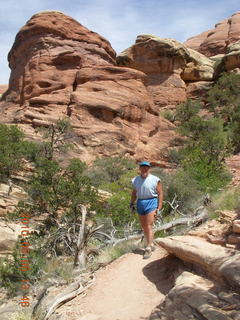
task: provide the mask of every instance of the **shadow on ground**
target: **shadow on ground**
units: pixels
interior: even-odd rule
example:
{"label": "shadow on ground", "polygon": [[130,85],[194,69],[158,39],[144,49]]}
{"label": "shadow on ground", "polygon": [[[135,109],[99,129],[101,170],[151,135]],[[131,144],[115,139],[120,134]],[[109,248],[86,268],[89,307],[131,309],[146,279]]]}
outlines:
{"label": "shadow on ground", "polygon": [[176,275],[180,273],[183,268],[183,264],[182,264],[181,260],[172,255],[168,255],[168,256],[162,258],[154,261],[150,263],[143,268],[143,273],[148,279],[148,280],[152,282],[161,293],[165,295],[173,288],[176,276]]}

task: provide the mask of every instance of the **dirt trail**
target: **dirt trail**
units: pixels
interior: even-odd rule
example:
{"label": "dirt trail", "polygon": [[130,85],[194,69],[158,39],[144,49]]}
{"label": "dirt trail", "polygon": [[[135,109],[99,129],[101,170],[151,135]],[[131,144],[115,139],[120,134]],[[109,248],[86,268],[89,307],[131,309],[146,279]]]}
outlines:
{"label": "dirt trail", "polygon": [[70,301],[56,311],[59,315],[59,319],[64,320],[144,320],[149,318],[153,309],[164,299],[165,295],[170,289],[172,284],[168,277],[169,271],[176,263],[173,258],[169,257],[164,249],[157,248],[149,259],[144,260],[140,252],[126,254],[104,268],[98,271],[96,275],[96,283],[87,291],[85,296],[77,296],[74,300]]}

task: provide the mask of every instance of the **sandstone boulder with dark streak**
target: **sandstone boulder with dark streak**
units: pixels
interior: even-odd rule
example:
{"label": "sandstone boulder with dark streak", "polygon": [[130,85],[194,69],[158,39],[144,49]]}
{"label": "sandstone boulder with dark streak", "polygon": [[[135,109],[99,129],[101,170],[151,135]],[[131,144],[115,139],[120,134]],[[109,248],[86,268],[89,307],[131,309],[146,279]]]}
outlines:
{"label": "sandstone boulder with dark streak", "polygon": [[227,53],[227,46],[230,44],[240,40],[240,11],[234,14],[229,18],[223,20],[215,25],[215,28],[204,32],[196,36],[189,38],[184,44],[188,47],[198,51],[203,54],[209,57],[219,54],[223,54]]}
{"label": "sandstone boulder with dark streak", "polygon": [[[171,139],[175,136],[174,125],[159,116],[151,96],[145,86],[147,79],[143,72],[129,68],[116,66],[115,53],[109,42],[99,35],[89,30],[73,19],[59,12],[52,11],[35,14],[19,32],[16,37],[15,42],[9,54],[9,63],[11,70],[9,88],[0,107],[1,121],[9,123],[18,123],[32,138],[34,134],[32,129],[42,126],[47,126],[52,122],[60,118],[68,117],[77,134],[75,144],[77,148],[76,155],[89,163],[98,156],[112,156],[120,153],[140,159],[158,160],[161,155],[167,148]],[[186,86],[180,78],[175,81],[177,86]]]}

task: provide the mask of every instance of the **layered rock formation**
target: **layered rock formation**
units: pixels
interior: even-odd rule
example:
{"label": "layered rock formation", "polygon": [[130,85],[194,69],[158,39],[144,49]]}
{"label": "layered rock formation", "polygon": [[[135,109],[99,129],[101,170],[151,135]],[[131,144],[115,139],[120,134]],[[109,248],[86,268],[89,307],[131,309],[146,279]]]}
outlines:
{"label": "layered rock formation", "polygon": [[187,87],[186,82],[195,81],[209,81],[213,80],[215,71],[214,68],[215,62],[201,54],[193,50],[186,48],[184,45],[177,41],[172,39],[165,39],[150,35],[142,35],[137,37],[135,44],[121,53],[117,58],[118,65],[125,66],[139,70],[147,74],[147,81],[146,83],[148,90],[153,97],[154,103],[161,108],[170,105],[175,105],[186,100],[187,98]]}
{"label": "layered rock formation", "polygon": [[77,134],[76,142],[78,155],[81,159],[90,162],[97,156],[110,156],[121,153],[139,158],[147,158],[158,159],[165,148],[169,145],[169,141],[175,136],[173,124],[164,119],[160,118],[151,96],[147,91],[145,85],[145,74],[136,70],[116,66],[115,53],[108,41],[97,34],[89,30],[71,18],[59,12],[43,12],[32,17],[16,36],[15,42],[9,54],[9,64],[12,71],[8,90],[4,97],[4,101],[1,106],[2,122],[19,123],[28,133],[32,135],[32,127],[45,126],[59,118],[65,117],[69,118]]}
{"label": "layered rock formation", "polygon": [[240,68],[240,40],[232,44],[230,44],[227,48],[227,52],[225,56],[224,56],[222,60],[223,60],[224,69],[227,71],[234,70],[232,69]]}
{"label": "layered rock formation", "polygon": [[27,195],[25,191],[20,187],[16,185],[13,185],[12,188],[11,192],[9,194],[9,186],[8,184],[0,183],[0,216],[5,216],[7,212],[11,212],[13,211],[20,200],[25,200]]}
{"label": "layered rock formation", "polygon": [[[75,145],[77,150],[70,156],[76,156],[89,163],[99,156],[113,156],[121,153],[139,160],[144,158],[156,163],[167,155],[167,149],[176,135],[173,124],[158,115],[163,109],[174,109],[178,103],[183,102],[189,97],[203,96],[223,70],[229,71],[240,67],[239,54],[239,12],[227,19],[229,28],[227,38],[225,30],[222,35],[226,41],[225,50],[212,50],[222,46],[218,43],[214,46],[208,41],[204,46],[198,37],[185,45],[172,39],[165,39],[150,35],[138,36],[135,44],[123,52],[117,57],[109,42],[99,35],[89,30],[73,19],[59,12],[49,11],[34,15],[18,33],[8,58],[11,73],[8,90],[3,95],[0,107],[1,122],[16,123],[24,129],[29,137],[39,139],[35,129],[40,126],[47,126],[58,118],[68,117],[76,133]],[[191,47],[210,55],[200,48],[210,48],[214,53],[225,52],[210,58],[188,47]],[[214,39],[218,39],[219,30],[225,29],[226,23],[217,25]],[[211,34],[203,33],[207,37],[211,40]],[[198,46],[190,45],[198,42]]]}
{"label": "layered rock formation", "polygon": [[237,320],[239,319],[240,295],[231,290],[224,288],[223,290],[212,281],[201,276],[185,271],[177,278],[174,286],[167,295],[163,303],[155,309],[149,319],[152,320],[183,320],[187,319],[196,320]]}
{"label": "layered rock formation", "polygon": [[239,320],[240,298],[240,254],[237,250],[225,248],[215,244],[211,244],[200,238],[188,235],[186,236],[179,236],[164,238],[160,238],[156,240],[158,244],[167,250],[170,254],[174,254],[186,264],[185,270],[179,274],[176,274],[175,284],[166,296],[164,301],[154,310],[150,318],[152,320],[176,320],[189,319],[196,320],[205,319],[212,320],[216,319],[229,320]]}
{"label": "layered rock formation", "polygon": [[220,211],[220,210],[216,213],[220,216],[215,220],[211,220],[196,228],[187,234],[203,238],[212,243],[231,248],[236,249],[240,249],[240,237],[239,232],[240,234],[239,223],[239,215],[235,212],[224,210],[226,211]]}
{"label": "layered rock formation", "polygon": [[229,44],[234,43],[240,39],[240,12],[237,12],[230,17],[216,24],[214,29],[209,30],[202,33],[196,36],[189,38],[184,44],[188,47],[195,50],[200,52],[208,57],[217,55],[218,54],[223,54],[227,53],[227,48]]}

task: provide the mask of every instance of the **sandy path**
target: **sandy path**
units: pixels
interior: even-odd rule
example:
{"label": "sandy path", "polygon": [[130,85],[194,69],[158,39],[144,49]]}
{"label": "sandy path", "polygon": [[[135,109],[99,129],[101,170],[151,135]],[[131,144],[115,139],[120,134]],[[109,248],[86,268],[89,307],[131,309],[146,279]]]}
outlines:
{"label": "sandy path", "polygon": [[170,282],[167,278],[169,264],[171,264],[171,258],[167,257],[165,249],[157,248],[150,258],[146,260],[142,259],[142,255],[138,253],[130,253],[123,256],[104,268],[98,271],[96,275],[96,282],[87,292],[85,296],[77,296],[74,300],[70,301],[57,310],[60,320],[143,320],[148,319],[153,309],[164,299],[164,295],[168,292],[171,286]]}

